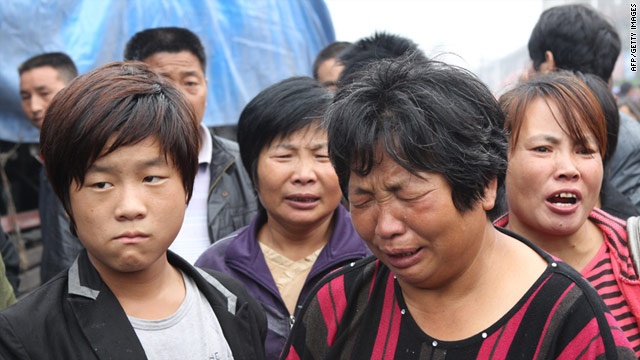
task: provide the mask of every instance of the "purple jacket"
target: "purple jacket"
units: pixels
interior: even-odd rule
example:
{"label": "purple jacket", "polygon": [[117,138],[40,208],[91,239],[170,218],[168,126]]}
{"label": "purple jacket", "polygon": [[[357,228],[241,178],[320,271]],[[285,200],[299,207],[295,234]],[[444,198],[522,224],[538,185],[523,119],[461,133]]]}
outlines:
{"label": "purple jacket", "polygon": [[352,225],[350,215],[341,204],[334,213],[335,225],[333,233],[327,244],[322,250],[312,268],[298,298],[296,312],[291,316],[288,311],[273,279],[257,240],[257,232],[266,221],[266,215],[258,214],[249,225],[216,242],[203,253],[194,264],[199,267],[217,270],[228,274],[244,283],[249,293],[255,297],[263,306],[267,315],[268,329],[265,345],[267,359],[277,359],[282,350],[294,319],[312,289],[319,280],[331,271],[349,263],[363,258],[371,254],[365,243],[358,235]]}

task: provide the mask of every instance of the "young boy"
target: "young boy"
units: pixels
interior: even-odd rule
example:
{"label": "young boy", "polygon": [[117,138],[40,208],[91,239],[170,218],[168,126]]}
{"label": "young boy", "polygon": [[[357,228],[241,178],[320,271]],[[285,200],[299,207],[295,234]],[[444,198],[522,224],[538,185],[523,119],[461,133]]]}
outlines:
{"label": "young boy", "polygon": [[70,219],[71,228],[85,247],[68,271],[58,275],[20,302],[0,313],[0,358],[23,359],[57,358],[72,359],[110,358],[117,359],[166,358],[204,359],[262,359],[267,319],[261,308],[239,283],[219,273],[206,273],[167,250],[180,229],[197,170],[199,142],[198,127],[194,112],[180,92],[141,63],[114,62],[79,77],[57,95],[49,107],[41,133],[41,149],[48,176]]}

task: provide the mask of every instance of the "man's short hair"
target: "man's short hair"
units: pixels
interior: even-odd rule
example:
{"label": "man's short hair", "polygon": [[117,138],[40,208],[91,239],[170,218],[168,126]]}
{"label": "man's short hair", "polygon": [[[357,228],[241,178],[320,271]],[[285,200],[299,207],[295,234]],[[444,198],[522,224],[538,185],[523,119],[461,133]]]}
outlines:
{"label": "man's short hair", "polygon": [[[199,148],[198,123],[192,108],[179,90],[140,62],[112,62],[80,76],[56,95],[47,111],[40,138],[41,150],[49,181],[70,217],[71,229],[75,230],[74,216],[70,204],[70,188],[74,179],[77,184],[82,184],[87,171],[99,157],[110,153],[121,147],[133,145],[150,138],[156,138],[162,153],[170,158],[181,176],[186,194],[190,198],[197,169]],[[109,139],[114,140],[109,148],[104,149]]]}
{"label": "man's short hair", "polygon": [[322,49],[317,55],[313,63],[312,68],[312,73],[314,79],[318,80],[318,72],[320,65],[327,60],[337,58],[339,54],[351,45],[351,42],[337,41],[331,43]]}
{"label": "man's short hair", "polygon": [[155,54],[161,52],[177,53],[184,51],[191,52],[200,62],[203,72],[206,73],[206,56],[204,48],[198,36],[186,28],[172,27],[160,27],[158,28],[146,29],[135,34],[126,44],[123,56],[124,60],[129,61],[133,60],[142,61]]}
{"label": "man's short hair", "polygon": [[426,58],[419,49],[418,45],[411,40],[407,38],[384,32],[376,32],[373,36],[362,38],[340,53],[337,60],[345,66],[339,78],[339,86],[344,86],[352,81],[352,76],[372,62],[383,59],[392,59],[400,57],[408,53],[417,53],[421,57]]}
{"label": "man's short hair", "polygon": [[238,121],[237,136],[242,162],[251,178],[254,188],[258,187],[257,168],[259,155],[264,148],[270,146],[273,141],[281,140],[315,122],[320,126],[321,120],[333,97],[333,92],[322,87],[315,79],[307,77],[292,77],[279,82],[263,90],[248,103],[243,110]]}
{"label": "man's short hair", "polygon": [[60,52],[52,52],[50,53],[44,53],[32,57],[23,62],[18,68],[19,75],[21,75],[25,72],[39,67],[50,66],[57,70],[61,80],[66,84],[67,84],[78,75],[78,71],[72,59],[64,53]]}
{"label": "man's short hair", "polygon": [[533,30],[528,43],[529,54],[535,70],[539,70],[540,66],[545,60],[545,52],[550,51],[553,55],[556,68],[560,69],[595,74],[608,83],[621,48],[621,42],[618,34],[613,26],[593,9],[581,4],[573,4],[554,7],[550,8],[543,12]]}
{"label": "man's short hair", "polygon": [[618,96],[624,97],[625,95],[626,97],[633,87],[633,85],[629,82],[623,82],[620,87],[620,88]]}
{"label": "man's short hair", "polygon": [[376,61],[362,72],[357,82],[339,90],[325,117],[328,123],[329,143],[329,155],[338,175],[343,192],[347,194],[350,172],[366,177],[380,160],[381,151],[412,174],[419,176],[421,171],[441,174],[450,186],[454,205],[461,212],[471,209],[484,195],[485,189],[495,178],[502,187],[507,164],[507,139],[502,125],[504,118],[496,100],[489,90],[476,76],[464,69],[440,62],[426,60],[414,54],[400,59]]}

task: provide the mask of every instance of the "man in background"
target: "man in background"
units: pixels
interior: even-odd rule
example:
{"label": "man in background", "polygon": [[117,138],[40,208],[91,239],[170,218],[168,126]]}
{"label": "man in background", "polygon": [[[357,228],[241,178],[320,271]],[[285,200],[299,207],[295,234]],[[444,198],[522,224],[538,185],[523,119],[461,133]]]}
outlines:
{"label": "man in background", "polygon": [[338,87],[345,86],[351,83],[357,78],[357,74],[366,68],[370,63],[384,59],[392,59],[399,58],[406,54],[413,53],[418,58],[426,60],[427,58],[414,41],[405,37],[385,32],[377,32],[372,35],[360,39],[347,48],[338,55],[338,61],[343,67],[339,77],[339,82]]}
{"label": "man in background", "polygon": [[[573,4],[549,8],[542,13],[530,36],[528,47],[532,65],[532,72],[543,72],[562,70],[578,71],[587,74],[595,74],[610,85],[612,72],[621,49],[621,40],[613,26],[595,10],[582,4]],[[636,208],[640,210],[640,123],[620,111],[620,127],[617,147],[610,160],[605,175],[605,181],[610,181],[614,188],[632,201]]]}
{"label": "man in background", "polygon": [[620,110],[636,120],[636,121],[640,121],[640,100],[638,97],[638,93],[639,89],[629,82],[625,82],[621,84],[620,89],[617,95],[617,103]]}
{"label": "man in background", "polygon": [[194,108],[199,126],[199,134],[201,142],[199,157],[199,168],[195,180],[192,199],[187,208],[183,225],[170,249],[193,264],[202,252],[217,240],[250,223],[257,210],[257,201],[250,179],[241,162],[237,143],[212,135],[210,131],[203,123],[206,105],[207,87],[205,50],[199,38],[191,30],[175,27],[165,27],[144,30],[134,35],[125,46],[124,59],[128,61],[135,60],[144,62],[161,76],[173,82]]}
{"label": "man in background", "polygon": [[[21,105],[26,116],[33,125],[40,130],[49,104],[56,94],[78,75],[77,67],[69,56],[60,52],[42,54],[29,58],[19,66]],[[76,257],[79,251],[83,248],[77,237],[71,234],[67,215],[62,205],[52,189],[43,166],[40,172],[39,197],[39,210],[41,225],[43,251],[40,271],[42,284],[60,272],[68,268]],[[36,156],[37,160],[42,163],[40,157]]]}
{"label": "man in background", "polygon": [[340,53],[352,44],[348,42],[337,41],[331,43],[322,49],[317,55],[312,66],[312,71],[314,79],[318,81],[322,86],[335,91],[337,88],[337,83],[340,75],[344,67],[341,63],[336,60]]}

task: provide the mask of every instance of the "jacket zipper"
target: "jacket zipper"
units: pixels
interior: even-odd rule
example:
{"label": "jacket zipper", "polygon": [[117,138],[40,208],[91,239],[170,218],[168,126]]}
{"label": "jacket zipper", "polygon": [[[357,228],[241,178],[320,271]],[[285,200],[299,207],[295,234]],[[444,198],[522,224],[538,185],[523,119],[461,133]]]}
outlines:
{"label": "jacket zipper", "polygon": [[224,167],[223,171],[220,174],[211,185],[211,186],[208,193],[208,197],[210,197],[214,188],[221,179],[224,174],[230,167],[231,166],[235,163],[236,159],[234,156],[234,159]]}

